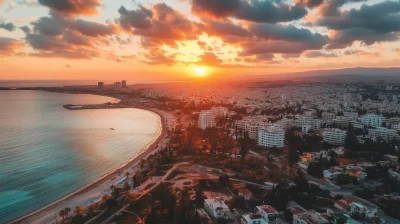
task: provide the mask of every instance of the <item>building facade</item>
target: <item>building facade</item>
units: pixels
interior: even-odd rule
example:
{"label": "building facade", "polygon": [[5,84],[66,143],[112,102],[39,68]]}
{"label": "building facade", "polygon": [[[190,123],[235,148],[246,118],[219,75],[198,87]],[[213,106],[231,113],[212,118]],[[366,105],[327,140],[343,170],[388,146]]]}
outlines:
{"label": "building facade", "polygon": [[276,147],[280,148],[284,147],[284,141],[285,133],[283,129],[279,127],[271,126],[269,127],[264,127],[259,130],[258,135],[258,144],[262,146],[269,147]]}
{"label": "building facade", "polygon": [[199,120],[198,122],[199,128],[203,129],[203,130],[207,128],[215,127],[215,116],[213,112],[211,111],[201,111],[199,115]]}
{"label": "building facade", "polygon": [[343,145],[346,137],[347,135],[346,131],[338,129],[325,129],[322,134],[323,136],[323,140],[328,143],[336,146]]}

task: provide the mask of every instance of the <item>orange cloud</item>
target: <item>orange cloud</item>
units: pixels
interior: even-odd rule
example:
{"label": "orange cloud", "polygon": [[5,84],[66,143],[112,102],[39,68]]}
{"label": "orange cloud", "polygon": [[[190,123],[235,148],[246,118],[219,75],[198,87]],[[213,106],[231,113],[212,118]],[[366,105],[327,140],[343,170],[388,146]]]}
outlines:
{"label": "orange cloud", "polygon": [[24,46],[21,42],[17,40],[12,38],[0,37],[0,54],[5,55],[10,55],[14,53],[15,51],[16,50],[21,48]]}
{"label": "orange cloud", "polygon": [[80,15],[84,15],[89,16],[96,15],[99,13],[97,9],[97,7],[101,6],[102,2],[101,0],[39,0],[40,4],[48,7],[51,9],[56,11],[64,15],[69,16]]}

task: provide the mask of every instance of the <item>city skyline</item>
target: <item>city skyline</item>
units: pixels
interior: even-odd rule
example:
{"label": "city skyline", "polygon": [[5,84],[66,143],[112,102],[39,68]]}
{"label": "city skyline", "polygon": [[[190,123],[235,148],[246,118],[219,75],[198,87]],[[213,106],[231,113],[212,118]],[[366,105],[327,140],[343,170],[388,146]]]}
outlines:
{"label": "city skyline", "polygon": [[47,80],[51,79],[64,80],[108,80],[113,79],[124,80],[181,80],[208,75],[227,77],[247,75],[266,75],[314,70],[336,69],[354,67],[396,67],[399,63],[399,23],[400,1],[371,0],[363,1],[353,0],[331,1],[312,0],[268,1],[255,0],[249,1],[239,0],[213,1],[209,0],[161,1],[133,1],[91,0],[87,1],[67,0],[52,1],[46,0],[2,0],[0,4],[0,62],[3,74],[0,79],[7,80]]}

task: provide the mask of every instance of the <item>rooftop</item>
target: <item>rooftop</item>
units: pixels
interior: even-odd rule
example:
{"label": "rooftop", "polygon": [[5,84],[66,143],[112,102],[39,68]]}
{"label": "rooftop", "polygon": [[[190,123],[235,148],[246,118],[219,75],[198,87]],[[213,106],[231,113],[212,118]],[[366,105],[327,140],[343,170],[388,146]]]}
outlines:
{"label": "rooftop", "polygon": [[260,205],[262,206],[258,206],[256,207],[260,209],[258,210],[262,210],[268,214],[278,213],[278,211],[271,206],[269,205]]}

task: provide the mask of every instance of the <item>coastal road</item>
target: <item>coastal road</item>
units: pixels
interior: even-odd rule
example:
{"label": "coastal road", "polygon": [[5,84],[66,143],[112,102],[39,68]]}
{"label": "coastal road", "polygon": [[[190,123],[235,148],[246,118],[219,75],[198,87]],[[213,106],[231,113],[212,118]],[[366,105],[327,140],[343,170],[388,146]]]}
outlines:
{"label": "coastal road", "polygon": [[[187,162],[182,162],[177,164],[176,164],[164,175],[160,181],[159,181],[153,186],[147,190],[143,192],[144,193],[135,200],[138,200],[145,195],[154,189],[164,181],[168,178],[168,177],[175,169],[181,165],[190,164]],[[128,204],[124,206],[119,210],[112,215],[100,224],[106,224],[110,222],[116,215],[122,212],[127,209],[130,205],[129,202]],[[90,223],[91,222],[86,222],[86,224]]]}

